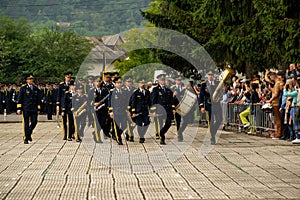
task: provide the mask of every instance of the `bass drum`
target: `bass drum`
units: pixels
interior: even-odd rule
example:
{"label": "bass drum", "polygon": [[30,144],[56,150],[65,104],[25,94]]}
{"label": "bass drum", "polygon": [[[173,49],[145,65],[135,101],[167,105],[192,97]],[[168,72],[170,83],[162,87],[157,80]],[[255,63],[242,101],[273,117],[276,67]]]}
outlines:
{"label": "bass drum", "polygon": [[186,90],[184,95],[182,99],[176,107],[176,111],[179,115],[184,116],[189,113],[189,111],[193,108],[195,103],[197,100],[197,95],[194,93],[188,90]]}

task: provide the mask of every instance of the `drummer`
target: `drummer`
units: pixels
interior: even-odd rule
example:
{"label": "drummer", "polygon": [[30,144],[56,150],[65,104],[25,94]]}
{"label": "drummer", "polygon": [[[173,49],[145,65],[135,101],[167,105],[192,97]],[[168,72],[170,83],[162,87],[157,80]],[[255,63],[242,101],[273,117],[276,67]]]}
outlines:
{"label": "drummer", "polygon": [[[178,142],[182,142],[183,140],[183,133],[188,123],[193,123],[194,116],[193,113],[195,109],[194,105],[189,105],[191,106],[190,108],[184,116],[182,116],[177,112],[176,111],[175,118],[175,122],[177,130],[178,136]],[[195,92],[193,88],[192,82],[187,82],[186,87],[184,87],[184,85],[182,82],[182,78],[183,77],[179,76],[175,78],[175,84],[172,88],[174,98],[175,106],[178,107],[180,103],[180,102],[184,100],[185,94],[187,90],[195,94]]]}

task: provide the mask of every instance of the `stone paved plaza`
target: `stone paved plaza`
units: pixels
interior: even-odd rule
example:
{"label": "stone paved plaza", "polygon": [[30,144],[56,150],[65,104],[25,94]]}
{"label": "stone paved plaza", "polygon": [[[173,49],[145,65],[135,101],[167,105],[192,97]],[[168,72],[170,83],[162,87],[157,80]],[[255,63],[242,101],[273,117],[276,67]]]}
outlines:
{"label": "stone paved plaza", "polygon": [[[0,199],[92,199],[182,199],[271,199],[300,198],[300,146],[283,141],[232,132],[222,132],[216,146],[207,145],[207,129],[190,126],[185,132],[185,139],[184,143],[178,143],[175,137],[174,127],[173,125],[167,135],[166,146],[161,146],[152,134],[147,134],[145,144],[138,144],[138,137],[134,143],[124,142],[124,146],[118,146],[115,141],[108,139],[103,139],[103,143],[94,143],[91,136],[91,128],[87,128],[86,134],[82,143],[62,140],[61,129],[57,128],[56,122],[40,122],[33,133],[33,142],[28,145],[23,144],[22,137],[21,123],[0,123],[0,153],[1,157],[0,172]],[[19,121],[19,116],[10,117],[8,121]],[[153,132],[152,124],[148,131]],[[1,116],[0,122],[4,122]]]}

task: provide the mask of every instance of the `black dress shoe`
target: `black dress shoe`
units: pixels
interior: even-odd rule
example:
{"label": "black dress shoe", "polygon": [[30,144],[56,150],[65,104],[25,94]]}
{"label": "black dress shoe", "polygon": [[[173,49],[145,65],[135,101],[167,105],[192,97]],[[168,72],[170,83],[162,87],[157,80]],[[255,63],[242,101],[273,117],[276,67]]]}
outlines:
{"label": "black dress shoe", "polygon": [[215,145],[216,143],[216,142],[215,138],[212,138],[211,141],[211,145]]}
{"label": "black dress shoe", "polygon": [[30,135],[27,140],[30,141],[32,141],[32,137]]}
{"label": "black dress shoe", "polygon": [[76,142],[81,142],[82,140],[81,139],[77,139]]}
{"label": "black dress shoe", "polygon": [[132,135],[129,140],[129,142],[134,142],[134,137]]}
{"label": "black dress shoe", "polygon": [[156,132],[156,139],[160,139],[159,136],[158,132],[157,134]]}
{"label": "black dress shoe", "polygon": [[287,140],[289,138],[287,138],[283,136],[284,137],[280,137],[279,140]]}
{"label": "black dress shoe", "polygon": [[24,140],[24,144],[29,144],[28,140]]}
{"label": "black dress shoe", "polygon": [[123,145],[122,141],[120,141],[119,140],[118,145]]}
{"label": "black dress shoe", "polygon": [[162,145],[166,145],[165,141],[161,141],[160,144]]}
{"label": "black dress shoe", "polygon": [[125,137],[126,141],[129,141],[130,136],[128,135],[130,134],[125,134],[126,136]]}
{"label": "black dress shoe", "polygon": [[144,143],[145,141],[145,139],[144,138],[140,138],[139,143]]}
{"label": "black dress shoe", "polygon": [[64,137],[63,140],[67,140],[67,137]]}

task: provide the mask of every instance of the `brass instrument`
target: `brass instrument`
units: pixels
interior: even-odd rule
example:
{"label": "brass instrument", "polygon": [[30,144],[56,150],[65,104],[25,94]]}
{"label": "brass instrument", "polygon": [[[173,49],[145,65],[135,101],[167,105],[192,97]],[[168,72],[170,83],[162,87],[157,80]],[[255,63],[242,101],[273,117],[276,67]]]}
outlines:
{"label": "brass instrument", "polygon": [[98,111],[99,110],[103,107],[105,106],[105,102],[104,101],[108,98],[110,94],[106,95],[99,103],[99,106],[95,107],[97,106],[94,106],[94,111]]}
{"label": "brass instrument", "polygon": [[75,116],[81,116],[85,111],[86,113],[86,108],[87,102],[86,100],[77,110],[75,113]]}
{"label": "brass instrument", "polygon": [[219,102],[222,97],[223,94],[222,91],[224,88],[224,83],[230,76],[234,74],[234,70],[230,68],[226,68],[223,75],[222,79],[215,90],[212,96],[212,102]]}

